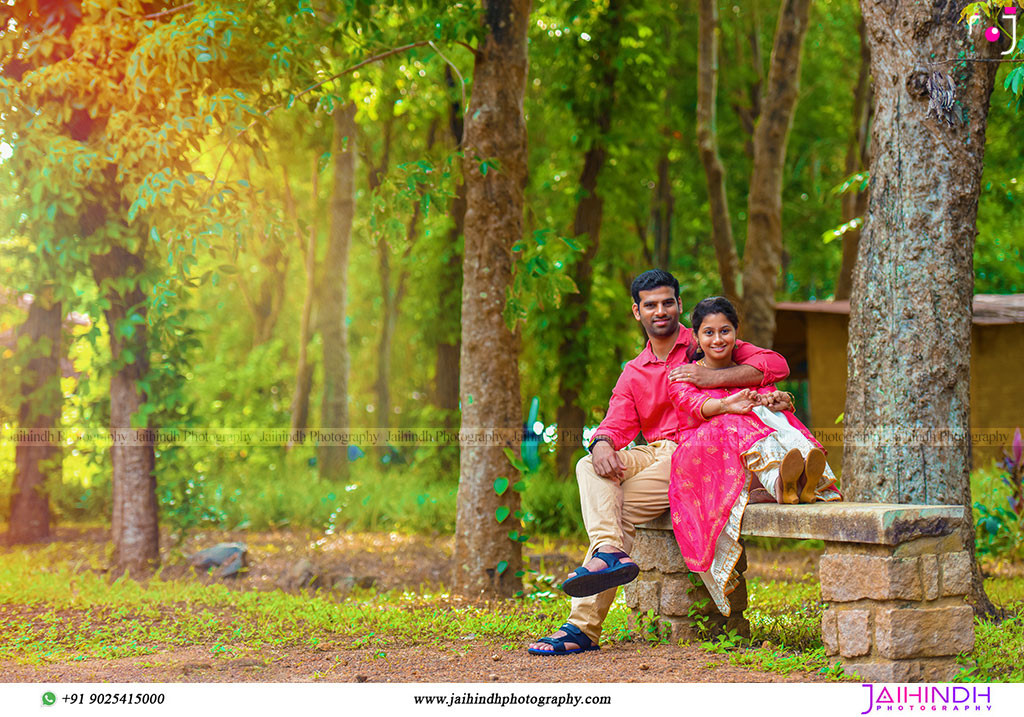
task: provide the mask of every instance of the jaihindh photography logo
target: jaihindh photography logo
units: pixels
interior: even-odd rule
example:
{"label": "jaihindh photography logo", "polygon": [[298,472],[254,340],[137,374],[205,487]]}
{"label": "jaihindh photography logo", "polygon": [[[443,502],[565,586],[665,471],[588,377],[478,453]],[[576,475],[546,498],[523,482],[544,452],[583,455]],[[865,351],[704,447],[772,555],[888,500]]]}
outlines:
{"label": "jaihindh photography logo", "polygon": [[881,711],[888,712],[915,711],[942,712],[987,712],[992,710],[991,686],[974,686],[952,685],[933,686],[923,685],[914,687],[865,684],[867,700],[867,708],[859,714],[868,714]]}

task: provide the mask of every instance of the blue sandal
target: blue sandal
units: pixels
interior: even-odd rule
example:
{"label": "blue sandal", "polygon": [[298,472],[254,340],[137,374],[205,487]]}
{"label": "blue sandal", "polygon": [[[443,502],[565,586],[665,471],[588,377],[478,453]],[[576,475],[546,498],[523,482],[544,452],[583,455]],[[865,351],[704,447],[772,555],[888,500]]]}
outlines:
{"label": "blue sandal", "polygon": [[[573,624],[565,623],[559,629],[567,634],[562,637],[543,637],[536,641],[554,646],[554,650],[544,650],[533,648],[527,648],[530,654],[547,656],[591,651],[601,649],[589,637]],[[566,643],[573,643],[579,646],[575,648],[566,648]]]}
{"label": "blue sandal", "polygon": [[611,588],[626,584],[635,579],[639,573],[639,567],[634,563],[622,563],[621,558],[629,558],[628,554],[617,551],[613,552],[597,552],[591,557],[596,557],[607,563],[607,567],[601,570],[592,572],[583,567],[575,568],[575,574],[564,582],[561,587],[564,592],[573,597],[584,597],[597,594]]}

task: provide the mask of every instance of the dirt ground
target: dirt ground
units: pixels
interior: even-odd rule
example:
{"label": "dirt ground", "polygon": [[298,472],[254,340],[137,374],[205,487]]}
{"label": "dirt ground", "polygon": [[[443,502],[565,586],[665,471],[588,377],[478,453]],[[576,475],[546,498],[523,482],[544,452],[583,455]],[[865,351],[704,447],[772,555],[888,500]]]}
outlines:
{"label": "dirt ground", "polygon": [[[413,682],[436,683],[461,682],[802,682],[825,681],[821,675],[799,672],[786,676],[730,665],[727,658],[690,646],[653,645],[642,641],[606,644],[599,652],[547,657],[527,655],[525,648],[482,639],[468,639],[452,645],[352,649],[350,644],[273,648],[248,657],[212,658],[208,646],[193,646],[140,657],[109,660],[92,659],[66,664],[31,666],[0,662],[0,682]],[[283,531],[270,533],[196,533],[178,554],[167,550],[163,576],[223,583],[242,590],[296,589],[296,580],[308,579],[310,565],[325,585],[331,585],[372,584],[379,590],[420,588],[444,582],[451,569],[451,539],[393,534],[347,534],[331,536]],[[183,556],[203,548],[232,540],[246,543],[250,563],[245,574],[231,579],[193,573]],[[747,575],[782,579],[799,579],[816,570],[816,554],[812,551],[769,552],[751,548]],[[530,566],[542,572],[561,577],[576,564],[585,547],[568,540],[546,544],[544,554],[529,556]],[[57,540],[104,543],[107,538],[105,530],[77,531],[65,528],[58,532]],[[0,613],[32,609],[27,606],[5,605]]]}

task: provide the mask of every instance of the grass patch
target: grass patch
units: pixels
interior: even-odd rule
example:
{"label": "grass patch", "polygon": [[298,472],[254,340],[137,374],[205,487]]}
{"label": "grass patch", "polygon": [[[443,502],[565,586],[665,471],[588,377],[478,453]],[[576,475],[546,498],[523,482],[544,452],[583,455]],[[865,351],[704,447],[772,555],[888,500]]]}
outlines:
{"label": "grass patch", "polygon": [[[63,546],[55,544],[40,550],[26,550],[0,555],[0,631],[6,638],[0,645],[0,660],[29,664],[64,662],[95,658],[110,659],[154,654],[176,646],[205,645],[213,657],[252,654],[267,646],[308,646],[329,644],[336,648],[386,647],[392,644],[444,644],[470,636],[518,642],[549,629],[552,618],[530,605],[511,601],[487,605],[469,604],[443,594],[355,591],[340,603],[329,596],[234,590],[219,584],[205,585],[192,580],[162,580],[157,576],[141,583],[124,577],[111,582],[78,559],[74,563],[59,560]],[[559,605],[553,609],[561,616],[566,606]]]}

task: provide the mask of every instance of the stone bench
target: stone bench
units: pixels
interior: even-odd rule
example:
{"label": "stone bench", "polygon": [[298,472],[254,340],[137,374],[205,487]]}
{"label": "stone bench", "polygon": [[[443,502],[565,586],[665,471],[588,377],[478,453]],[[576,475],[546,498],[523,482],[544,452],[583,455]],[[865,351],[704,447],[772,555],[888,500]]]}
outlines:
{"label": "stone bench", "polygon": [[[823,540],[826,546],[819,565],[822,599],[828,603],[822,618],[822,639],[831,663],[841,661],[848,672],[857,672],[864,680],[884,682],[946,681],[956,674],[955,655],[974,649],[973,609],[964,600],[971,587],[970,559],[959,532],[968,515],[965,507],[836,502],[807,505],[756,504],[746,507],[740,535]],[[652,611],[666,627],[670,641],[699,638],[702,630],[732,630],[749,637],[749,625],[741,613],[748,606],[745,580],[729,597],[733,614],[727,619],[718,612],[696,574],[690,574],[681,558],[667,513],[655,520],[638,526],[632,556],[642,569],[639,578],[625,588],[626,605],[633,610],[631,621]],[[736,568],[742,574],[746,567],[745,551]]]}

